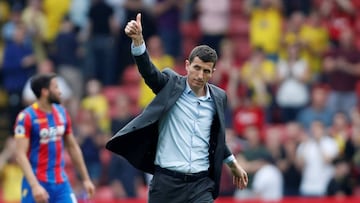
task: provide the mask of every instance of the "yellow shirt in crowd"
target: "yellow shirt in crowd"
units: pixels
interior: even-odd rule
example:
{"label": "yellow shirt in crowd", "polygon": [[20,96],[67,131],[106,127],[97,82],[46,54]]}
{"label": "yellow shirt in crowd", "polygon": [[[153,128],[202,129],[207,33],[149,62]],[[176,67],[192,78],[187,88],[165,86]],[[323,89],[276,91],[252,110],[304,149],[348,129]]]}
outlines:
{"label": "yellow shirt in crowd", "polygon": [[47,20],[47,24],[48,26],[45,38],[47,41],[52,42],[56,37],[59,31],[60,26],[63,18],[69,12],[71,0],[44,0],[43,3],[44,14],[45,14]]}
{"label": "yellow shirt in crowd", "polygon": [[315,27],[307,25],[303,25],[298,33],[288,32],[284,34],[283,38],[285,43],[279,53],[280,58],[287,58],[287,50],[286,46],[291,45],[295,43],[302,43],[307,45],[300,51],[300,55],[302,59],[303,59],[309,64],[310,70],[312,74],[318,74],[320,71],[322,60],[322,54],[327,48],[329,41],[327,29],[323,27]]}
{"label": "yellow shirt in crowd", "polygon": [[257,104],[266,106],[271,100],[271,95],[267,93],[266,86],[267,84],[271,84],[275,81],[276,73],[275,65],[271,60],[265,59],[259,66],[255,68],[251,66],[250,62],[245,62],[241,69],[240,75],[241,79],[245,82],[248,87],[254,91],[253,95],[252,96],[252,100]]}
{"label": "yellow shirt in crowd", "polygon": [[9,6],[6,2],[2,1],[0,1],[0,23],[3,23],[7,21],[9,17],[10,11]]}
{"label": "yellow shirt in crowd", "polygon": [[82,100],[81,107],[85,109],[93,111],[98,119],[100,129],[104,132],[110,132],[110,125],[111,125],[109,116],[108,115],[109,107],[107,99],[105,96],[99,94],[99,95],[88,97],[86,97]]}
{"label": "yellow shirt in crowd", "polygon": [[280,41],[282,34],[282,16],[279,10],[274,8],[270,8],[266,10],[258,9],[254,9],[252,12],[250,22],[250,40],[252,47],[259,47],[263,48],[266,54],[276,54],[279,50]]}
{"label": "yellow shirt in crowd", "polygon": [[1,172],[2,188],[2,193],[3,197],[2,202],[7,203],[15,203],[20,202],[21,196],[21,187],[23,176],[22,170],[21,169],[18,165],[9,163],[4,166],[4,167]]}
{"label": "yellow shirt in crowd", "polygon": [[[319,73],[321,69],[322,58],[322,54],[318,55],[319,53],[322,53],[326,51],[329,41],[328,33],[325,27],[316,27],[305,25],[304,25],[300,31],[300,39],[301,41],[306,43],[310,50],[312,50],[313,51],[302,52],[301,55],[308,63],[311,71],[313,73]],[[318,54],[314,54],[312,52],[318,53]]]}

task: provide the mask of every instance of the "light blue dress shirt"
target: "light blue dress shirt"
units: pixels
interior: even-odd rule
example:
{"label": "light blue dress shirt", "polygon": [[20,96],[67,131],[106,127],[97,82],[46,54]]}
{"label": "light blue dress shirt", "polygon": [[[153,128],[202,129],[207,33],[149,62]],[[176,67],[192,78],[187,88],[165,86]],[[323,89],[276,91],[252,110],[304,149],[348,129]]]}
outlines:
{"label": "light blue dress shirt", "polygon": [[215,113],[215,106],[207,88],[206,96],[198,97],[197,98],[187,83],[185,90],[175,104],[161,119],[159,123],[159,135],[158,146],[155,159],[155,164],[167,169],[187,173],[194,173],[208,170],[209,166],[209,145],[211,124]]}
{"label": "light blue dress shirt", "polygon": [[[215,105],[210,93],[208,86],[206,86],[206,95],[198,98],[191,89],[187,81],[186,83],[186,87],[184,91],[173,107],[160,119],[159,126],[159,137],[155,160],[155,164],[167,169],[185,173],[194,173],[202,171],[207,171],[209,167],[209,145],[211,125],[216,111]],[[135,47],[132,43],[131,50],[133,55],[138,56],[142,54],[146,51],[146,47],[144,43],[142,45]],[[232,155],[223,160],[226,163],[230,163],[236,158]]]}

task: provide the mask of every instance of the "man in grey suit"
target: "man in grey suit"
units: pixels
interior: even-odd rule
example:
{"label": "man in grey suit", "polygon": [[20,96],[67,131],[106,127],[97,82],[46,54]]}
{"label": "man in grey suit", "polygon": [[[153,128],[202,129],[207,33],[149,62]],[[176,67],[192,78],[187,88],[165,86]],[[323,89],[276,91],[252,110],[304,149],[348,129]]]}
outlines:
{"label": "man in grey suit", "polygon": [[147,53],[145,43],[142,35],[141,14],[137,14],[136,20],[129,21],[124,31],[132,40],[131,50],[139,70],[146,83],[156,95],[153,101],[145,108],[143,112],[119,131],[108,141],[106,148],[111,151],[124,157],[137,168],[154,175],[149,188],[149,198],[148,202],[153,203],[214,202],[218,195],[222,164],[226,163],[232,171],[234,184],[241,189],[246,188],[248,181],[247,174],[237,162],[225,143],[225,134],[224,113],[227,103],[226,95],[224,91],[208,82],[215,70],[217,55],[213,49],[205,45],[198,46],[193,49],[189,57],[185,62],[187,75],[184,77],[167,68],[161,73],[152,63]]}

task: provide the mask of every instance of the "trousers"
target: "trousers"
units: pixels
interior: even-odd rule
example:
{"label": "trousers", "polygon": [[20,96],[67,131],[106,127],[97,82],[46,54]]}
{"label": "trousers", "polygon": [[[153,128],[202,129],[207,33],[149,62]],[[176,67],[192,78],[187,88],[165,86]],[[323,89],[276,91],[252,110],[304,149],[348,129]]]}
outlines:
{"label": "trousers", "polygon": [[214,201],[212,194],[215,188],[215,184],[214,181],[202,172],[194,175],[189,175],[181,174],[157,167],[150,183],[149,192],[149,196],[148,203],[213,203]]}

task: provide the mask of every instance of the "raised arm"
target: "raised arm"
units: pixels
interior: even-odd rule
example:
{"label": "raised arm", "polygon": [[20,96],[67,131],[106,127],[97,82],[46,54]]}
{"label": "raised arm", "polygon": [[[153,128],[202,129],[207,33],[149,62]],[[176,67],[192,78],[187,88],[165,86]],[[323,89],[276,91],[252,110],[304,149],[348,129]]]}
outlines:
{"label": "raised arm", "polygon": [[127,25],[125,28],[125,32],[127,36],[131,38],[134,46],[137,47],[138,47],[144,43],[144,39],[142,33],[142,26],[141,19],[141,15],[140,13],[136,15],[136,20],[131,20]]}
{"label": "raised arm", "polygon": [[150,60],[150,58],[146,51],[145,42],[142,33],[141,15],[140,13],[136,15],[136,20],[132,20],[127,23],[125,30],[126,35],[132,39],[132,44],[131,50],[140,73],[144,79],[146,84],[152,89],[155,94],[159,92],[166,83],[168,81],[168,77],[164,74],[159,71]]}

